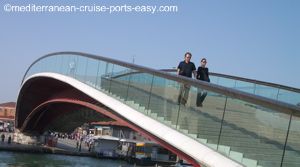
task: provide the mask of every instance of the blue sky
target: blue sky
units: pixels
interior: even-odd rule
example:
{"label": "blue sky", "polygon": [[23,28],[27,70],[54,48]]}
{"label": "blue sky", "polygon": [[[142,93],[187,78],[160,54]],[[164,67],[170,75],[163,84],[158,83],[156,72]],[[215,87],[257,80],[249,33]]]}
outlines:
{"label": "blue sky", "polygon": [[[60,51],[77,51],[90,53],[130,62],[134,55],[136,64],[158,69],[175,67],[183,58],[184,52],[189,51],[193,54],[192,60],[198,67],[201,57],[207,57],[210,71],[276,83],[300,88],[299,66],[300,62],[300,0],[253,0],[249,1],[239,0],[165,0],[117,1],[113,0],[93,1],[86,0],[72,3],[67,1],[24,1],[20,2],[4,0],[0,2],[1,6],[0,19],[1,23],[0,40],[0,75],[1,79],[0,94],[0,102],[16,101],[22,77],[29,65],[39,57],[49,53]],[[148,14],[148,13],[121,12],[112,14],[106,13],[27,13],[5,12],[3,7],[7,4],[16,5],[26,5],[30,4],[43,5],[125,5],[173,5],[178,6],[178,12]]]}

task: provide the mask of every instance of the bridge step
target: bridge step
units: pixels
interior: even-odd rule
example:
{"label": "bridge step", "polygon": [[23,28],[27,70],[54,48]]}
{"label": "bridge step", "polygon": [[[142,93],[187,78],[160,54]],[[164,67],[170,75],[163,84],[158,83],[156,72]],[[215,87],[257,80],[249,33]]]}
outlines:
{"label": "bridge step", "polygon": [[164,117],[157,117],[157,120],[161,122],[165,122],[165,121]]}
{"label": "bridge step", "polygon": [[150,113],[150,115],[152,118],[156,118],[157,120],[157,115],[158,117],[157,113]]}
{"label": "bridge step", "polygon": [[[238,152],[234,151],[231,151],[229,146],[221,145],[217,146],[216,144],[207,143],[207,139],[205,139],[197,138],[197,134],[190,134],[188,133],[189,131],[185,129],[180,129],[180,126],[177,126],[178,130],[187,135],[191,137],[196,139],[202,143],[206,144],[207,145],[213,149],[218,149],[218,151],[224,154],[237,161],[242,163],[247,166],[252,167],[252,166],[255,167],[257,166],[257,160],[253,160],[248,158],[243,158],[243,153]],[[166,122],[165,121],[164,117],[159,117],[158,118],[157,113],[151,113],[151,116],[156,118],[158,120],[162,122]],[[170,124],[170,121],[169,122]],[[174,126],[175,128],[175,125]]]}
{"label": "bridge step", "polygon": [[243,158],[242,160],[242,164],[246,165],[248,167],[257,167],[257,161],[255,160],[250,159],[246,158]]}
{"label": "bridge step", "polygon": [[243,157],[243,153],[238,152],[234,151],[230,151],[229,156],[231,158],[239,162],[242,162]]}
{"label": "bridge step", "polygon": [[[187,135],[210,147],[215,150],[218,149],[219,152],[226,155],[231,158],[243,164],[248,167],[257,167],[258,161],[256,160],[251,159],[243,157],[244,154],[239,152],[233,151],[232,151],[230,146],[222,145],[217,146],[216,144],[208,143],[207,144],[208,140],[203,138],[198,138],[197,134],[190,133],[188,132],[190,131],[185,128],[181,128],[182,124],[181,127],[179,124],[177,127],[169,120],[165,120],[167,119],[163,116],[159,116],[162,115],[160,112],[154,112],[139,104],[134,101],[126,101],[122,98],[121,97],[108,92],[109,91],[104,91],[109,94],[113,97],[121,101],[125,102],[128,106],[132,107],[145,114],[173,128],[178,130],[186,135]],[[208,132],[212,133],[213,136],[215,132],[212,132],[210,127],[209,129],[206,124],[205,128],[207,128]],[[231,140],[230,138],[234,138],[236,136],[232,135],[228,135],[228,141],[232,141]],[[210,121],[205,120],[201,123],[206,123]],[[218,123],[214,126],[219,128],[219,124]],[[222,139],[226,138],[224,135]],[[245,142],[248,141],[245,138]],[[233,129],[232,131],[228,131],[230,132],[234,131]],[[241,134],[237,134],[237,136],[239,135]],[[225,126],[224,129],[226,128]]]}
{"label": "bridge step", "polygon": [[197,139],[198,135],[196,134],[190,134],[189,132],[188,136],[193,137],[191,138]]}
{"label": "bridge step", "polygon": [[208,139],[198,138],[198,142],[199,141],[205,144],[209,141],[206,140]]}
{"label": "bridge step", "polygon": [[143,113],[146,113],[146,107],[142,106],[139,106],[138,110]]}
{"label": "bridge step", "polygon": [[129,106],[134,108],[136,105],[134,101],[128,101],[125,103]]}
{"label": "bridge step", "polygon": [[178,129],[178,130],[187,135],[188,134],[188,130],[184,129]]}
{"label": "bridge step", "polygon": [[217,144],[215,144],[207,143],[206,145],[215,150],[217,149]]}
{"label": "bridge step", "polygon": [[218,145],[218,151],[228,156],[230,152],[230,147],[228,146],[222,145]]}

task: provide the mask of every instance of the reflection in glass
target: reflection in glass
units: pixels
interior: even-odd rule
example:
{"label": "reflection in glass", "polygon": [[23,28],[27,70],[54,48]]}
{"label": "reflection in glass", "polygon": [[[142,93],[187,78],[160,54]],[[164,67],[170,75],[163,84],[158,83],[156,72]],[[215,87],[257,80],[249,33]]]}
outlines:
{"label": "reflection in glass", "polygon": [[255,94],[258,95],[269,98],[277,100],[278,95],[279,91],[278,93],[279,89],[277,88],[275,88],[267,86],[260,85],[256,85]]}
{"label": "reflection in glass", "polygon": [[289,115],[253,104],[236,99],[228,98],[226,105],[226,108],[222,130],[219,144],[223,145],[230,146],[231,151],[242,152],[245,158],[253,159],[258,161],[258,165],[269,167],[280,166],[281,160],[288,127],[289,119]]}
{"label": "reflection in glass", "polygon": [[218,81],[218,85],[225,86],[223,87],[235,88],[236,86],[236,81],[231,79],[225,78],[223,78],[219,77]]}
{"label": "reflection in glass", "polygon": [[113,72],[111,78],[111,82],[110,89],[112,93],[118,96],[124,100],[126,100],[128,95],[128,87],[131,74],[131,70],[125,67],[117,65],[114,65]]}
{"label": "reflection in glass", "polygon": [[300,113],[295,113],[292,117],[292,119],[289,132],[288,139],[286,147],[285,154],[283,161],[283,165],[282,166],[284,167],[299,166],[300,162],[300,145],[299,141],[300,135]]}
{"label": "reflection in glass", "polygon": [[296,105],[299,105],[300,107],[300,93],[290,91],[286,90],[279,89],[281,90],[279,90],[278,99],[280,101],[282,101]]}
{"label": "reflection in glass", "polygon": [[[153,116],[159,117],[159,118],[168,122],[173,125],[176,125],[178,114],[179,104],[178,106],[177,100],[179,92],[178,89],[177,83],[173,81],[163,78],[156,76],[153,77],[153,78],[151,90],[151,96],[148,105],[152,115]],[[150,78],[152,81],[152,77],[149,77],[148,82],[150,82]]]}
{"label": "reflection in glass", "polygon": [[95,88],[96,86],[97,73],[98,69],[98,62],[96,60],[88,58],[87,63],[87,65],[85,77],[85,83]]}
{"label": "reflection in glass", "polygon": [[247,82],[241,81],[236,81],[236,85],[235,89],[249,93],[253,94],[255,93],[255,89],[256,87],[254,83]]}
{"label": "reflection in glass", "polygon": [[87,59],[86,57],[78,56],[77,57],[77,64],[75,66],[76,70],[75,68],[75,74],[76,72],[75,78],[79,80],[80,81],[85,82],[86,67],[87,63]]}

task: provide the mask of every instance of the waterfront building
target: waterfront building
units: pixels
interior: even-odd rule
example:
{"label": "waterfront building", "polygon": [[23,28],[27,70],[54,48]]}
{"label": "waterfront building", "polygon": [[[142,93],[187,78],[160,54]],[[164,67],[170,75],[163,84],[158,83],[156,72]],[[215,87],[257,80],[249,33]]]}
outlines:
{"label": "waterfront building", "polygon": [[16,104],[15,102],[7,102],[9,103],[4,103],[0,104],[0,119],[13,119],[15,118]]}

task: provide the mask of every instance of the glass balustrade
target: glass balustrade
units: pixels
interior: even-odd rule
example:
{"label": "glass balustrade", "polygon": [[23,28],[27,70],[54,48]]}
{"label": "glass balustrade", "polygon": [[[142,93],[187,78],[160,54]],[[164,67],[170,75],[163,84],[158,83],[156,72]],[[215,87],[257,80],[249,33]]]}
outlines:
{"label": "glass balustrade", "polygon": [[[201,84],[197,85],[192,85],[186,84],[180,79],[172,79],[172,77],[164,77],[148,70],[139,70],[128,65],[121,65],[112,61],[105,61],[101,59],[73,54],[63,54],[46,57],[38,61],[30,68],[25,77],[26,78],[34,74],[42,72],[50,72],[57,73],[71,77],[117,99],[138,111],[188,136],[209,147],[218,151],[226,156],[246,165],[273,167],[280,166],[296,166],[300,164],[300,144],[299,140],[300,134],[300,117],[299,113],[294,112],[290,120],[292,110],[286,111],[270,109],[254,103],[250,103],[244,100],[210,90],[206,90]],[[237,89],[246,92],[293,103],[297,102],[294,97],[299,98],[298,93],[292,94],[290,92],[251,83],[241,81],[212,77],[212,82],[220,85]],[[203,99],[202,105],[197,104]]]}
{"label": "glass balustrade", "polygon": [[248,82],[239,80],[237,76],[236,78],[238,79],[227,78],[219,76],[210,75],[210,77],[211,83],[235,89],[249,93],[265,97],[284,102],[291,104],[296,105],[300,104],[300,91],[296,91],[298,92],[288,90],[281,88],[271,86],[263,85],[254,81],[255,82]]}

